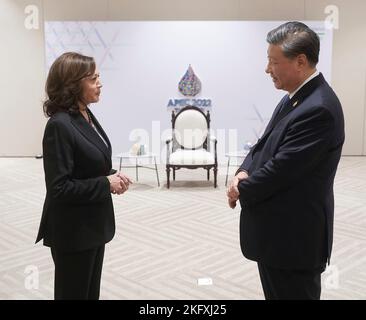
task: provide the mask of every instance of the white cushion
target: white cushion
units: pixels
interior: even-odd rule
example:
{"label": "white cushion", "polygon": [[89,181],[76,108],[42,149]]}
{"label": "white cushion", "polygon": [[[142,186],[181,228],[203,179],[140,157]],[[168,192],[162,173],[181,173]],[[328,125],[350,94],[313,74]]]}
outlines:
{"label": "white cushion", "polygon": [[187,150],[179,149],[171,154],[169,158],[169,164],[176,165],[208,165],[215,164],[215,160],[213,155],[209,152],[208,153],[205,149],[191,150]]}
{"label": "white cushion", "polygon": [[202,147],[203,144],[206,139],[208,133],[207,122],[205,116],[200,112],[196,110],[189,109],[180,113],[176,118],[174,127],[174,134],[177,142],[182,146],[189,149]]}

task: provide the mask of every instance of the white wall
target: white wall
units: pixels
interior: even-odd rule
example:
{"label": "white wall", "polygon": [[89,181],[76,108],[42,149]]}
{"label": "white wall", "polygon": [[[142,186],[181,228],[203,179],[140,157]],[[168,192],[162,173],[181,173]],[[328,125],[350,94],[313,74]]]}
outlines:
{"label": "white wall", "polygon": [[366,7],[366,1],[362,0],[306,0],[305,14],[305,18],[320,19],[324,14],[324,8],[328,5],[336,5],[339,10],[339,29],[334,31],[334,39],[332,67],[332,85],[342,103],[345,115],[346,133],[346,141],[343,150],[343,154],[350,155],[366,155],[366,137],[365,126],[366,120],[365,116],[366,104],[366,43],[365,39],[366,29],[366,21],[365,17]]}
{"label": "white wall", "polygon": [[366,0],[278,0],[274,1],[264,0],[190,0],[184,1],[164,0],[35,0],[31,2],[39,7],[41,21],[39,30],[25,30],[24,25],[24,8],[30,1],[14,0],[1,0],[0,5],[0,35],[7,48],[0,52],[0,60],[4,76],[1,79],[0,136],[0,155],[33,155],[39,153],[44,123],[40,101],[43,97],[44,79],[44,46],[42,24],[42,19],[51,20],[184,20],[323,20],[326,15],[324,11],[327,5],[336,5],[339,9],[339,29],[334,32],[332,84],[343,105],[346,121],[346,142],[342,153],[349,155],[365,154],[366,150],[365,110],[366,84],[366,42],[364,38],[366,31],[366,21],[364,17],[366,10]]}
{"label": "white wall", "polygon": [[[42,114],[41,102],[44,96],[43,91],[45,78],[44,65],[44,46],[43,23],[39,24],[39,30],[27,30],[24,24],[26,15],[24,11],[30,1],[17,1],[1,0],[0,5],[0,37],[2,44],[0,52],[1,69],[0,84],[0,156],[29,156],[38,154],[42,152],[41,138],[46,118]],[[33,4],[41,8],[42,1],[32,1]],[[41,21],[42,21],[42,10],[39,11]]]}

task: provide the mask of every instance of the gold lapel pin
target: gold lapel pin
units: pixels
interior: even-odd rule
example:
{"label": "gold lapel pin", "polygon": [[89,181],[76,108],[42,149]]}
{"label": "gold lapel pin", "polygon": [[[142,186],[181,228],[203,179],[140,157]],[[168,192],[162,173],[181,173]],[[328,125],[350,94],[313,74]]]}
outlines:
{"label": "gold lapel pin", "polygon": [[293,103],[293,107],[295,107],[298,103],[298,101],[296,101]]}

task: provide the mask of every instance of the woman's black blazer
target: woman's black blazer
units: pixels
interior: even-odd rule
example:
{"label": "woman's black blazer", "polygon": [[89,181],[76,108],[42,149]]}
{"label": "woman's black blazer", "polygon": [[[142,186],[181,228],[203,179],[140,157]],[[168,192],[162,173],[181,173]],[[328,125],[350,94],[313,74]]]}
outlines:
{"label": "woman's black blazer", "polygon": [[115,222],[113,205],[110,190],[110,185],[106,176],[113,173],[111,157],[111,145],[107,136],[92,113],[92,120],[105,142],[101,138],[80,113],[74,115],[64,112],[58,112],[49,119],[46,126],[43,139],[43,156],[46,187],[46,194],[40,226],[36,242],[43,240],[44,245],[68,252],[85,250],[105,244],[113,238],[115,231]]}

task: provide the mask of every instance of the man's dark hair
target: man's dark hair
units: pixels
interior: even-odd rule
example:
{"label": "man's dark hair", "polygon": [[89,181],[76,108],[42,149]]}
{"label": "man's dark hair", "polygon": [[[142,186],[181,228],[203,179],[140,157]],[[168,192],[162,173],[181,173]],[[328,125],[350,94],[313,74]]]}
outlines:
{"label": "man's dark hair", "polygon": [[315,67],[318,62],[319,58],[320,43],[318,35],[311,29],[305,24],[300,22],[295,21],[285,23],[270,31],[267,35],[267,43],[274,45],[280,45],[282,49],[285,56],[289,58],[293,58],[301,54],[305,54],[309,62],[312,67]]}

